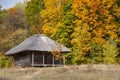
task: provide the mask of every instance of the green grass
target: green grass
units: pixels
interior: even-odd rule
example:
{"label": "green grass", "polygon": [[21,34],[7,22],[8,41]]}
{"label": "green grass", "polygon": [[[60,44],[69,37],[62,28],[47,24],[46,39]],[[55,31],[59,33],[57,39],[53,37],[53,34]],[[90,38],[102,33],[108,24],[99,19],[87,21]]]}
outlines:
{"label": "green grass", "polygon": [[0,69],[0,80],[120,80],[120,65],[81,65],[77,66],[74,65],[70,66],[60,67],[56,67],[52,68],[54,67],[38,68],[40,67],[34,68],[35,67],[31,68],[16,68],[4,69]]}

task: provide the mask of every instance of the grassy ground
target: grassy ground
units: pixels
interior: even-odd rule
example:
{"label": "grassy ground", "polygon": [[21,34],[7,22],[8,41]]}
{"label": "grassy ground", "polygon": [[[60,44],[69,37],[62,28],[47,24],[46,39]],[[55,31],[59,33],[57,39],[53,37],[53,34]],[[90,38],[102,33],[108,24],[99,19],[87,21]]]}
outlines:
{"label": "grassy ground", "polygon": [[83,65],[75,66],[76,65],[72,66],[58,67],[50,67],[38,68],[40,67],[34,68],[35,67],[29,68],[18,68],[4,69],[0,69],[0,80],[120,80],[120,65]]}

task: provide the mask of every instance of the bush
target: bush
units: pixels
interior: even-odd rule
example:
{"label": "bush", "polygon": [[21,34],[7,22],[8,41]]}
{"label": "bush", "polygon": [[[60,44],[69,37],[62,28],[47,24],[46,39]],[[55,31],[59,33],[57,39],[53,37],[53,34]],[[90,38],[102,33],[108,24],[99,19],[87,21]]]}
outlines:
{"label": "bush", "polygon": [[104,55],[103,60],[105,64],[112,64],[116,63],[116,58],[118,54],[118,50],[117,45],[114,41],[113,39],[109,39],[103,46],[103,57]]}
{"label": "bush", "polygon": [[0,51],[0,68],[8,68],[12,67],[13,63],[12,58],[6,56],[2,53]]}

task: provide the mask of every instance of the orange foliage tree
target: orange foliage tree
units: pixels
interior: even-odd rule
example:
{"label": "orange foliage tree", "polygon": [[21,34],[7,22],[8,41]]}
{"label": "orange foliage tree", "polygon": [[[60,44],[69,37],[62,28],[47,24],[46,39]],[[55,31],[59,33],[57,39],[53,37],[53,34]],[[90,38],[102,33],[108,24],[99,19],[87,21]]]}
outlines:
{"label": "orange foliage tree", "polygon": [[[100,43],[98,44],[102,45],[110,38],[111,38],[116,42],[120,41],[119,40],[118,33],[117,35],[118,30],[118,26],[115,21],[115,15],[119,16],[119,14],[120,8],[115,4],[116,0],[74,0],[72,10],[76,17],[76,20],[74,22],[75,26],[74,30],[75,28],[75,33],[72,35],[75,36],[75,39],[73,39],[73,43],[76,42],[76,46],[78,46],[78,48],[77,55],[75,56],[81,55],[82,52],[82,55],[85,54],[91,53],[88,51],[91,50],[91,44],[94,43]],[[80,59],[80,57],[77,58]],[[84,47],[84,51],[83,49]],[[79,35],[76,35],[77,34]]]}
{"label": "orange foliage tree", "polygon": [[114,14],[118,15],[119,13],[115,10],[117,9],[118,11],[118,7],[115,4],[115,0],[74,0],[73,11],[78,18],[79,22],[83,24],[84,23],[89,27],[89,31],[90,31],[92,36],[92,40],[98,43],[103,43],[105,42],[107,37],[110,37],[117,40],[118,39],[118,35],[116,33],[118,29],[118,26],[115,24],[114,19]]}

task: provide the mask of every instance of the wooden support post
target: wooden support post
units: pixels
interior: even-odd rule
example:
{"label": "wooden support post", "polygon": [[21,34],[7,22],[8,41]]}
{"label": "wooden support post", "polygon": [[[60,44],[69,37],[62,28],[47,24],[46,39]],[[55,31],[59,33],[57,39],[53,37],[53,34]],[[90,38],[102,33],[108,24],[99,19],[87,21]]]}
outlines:
{"label": "wooden support post", "polygon": [[55,66],[54,61],[55,63],[55,59],[53,54],[52,56],[52,62],[53,68]]}
{"label": "wooden support post", "polygon": [[43,52],[43,67],[45,64],[45,56]]}
{"label": "wooden support post", "polygon": [[34,66],[34,51],[32,54],[32,66]]}
{"label": "wooden support post", "polygon": [[65,56],[63,56],[63,64],[65,67]]}
{"label": "wooden support post", "polygon": [[61,59],[59,59],[59,65],[63,65],[61,63]]}

